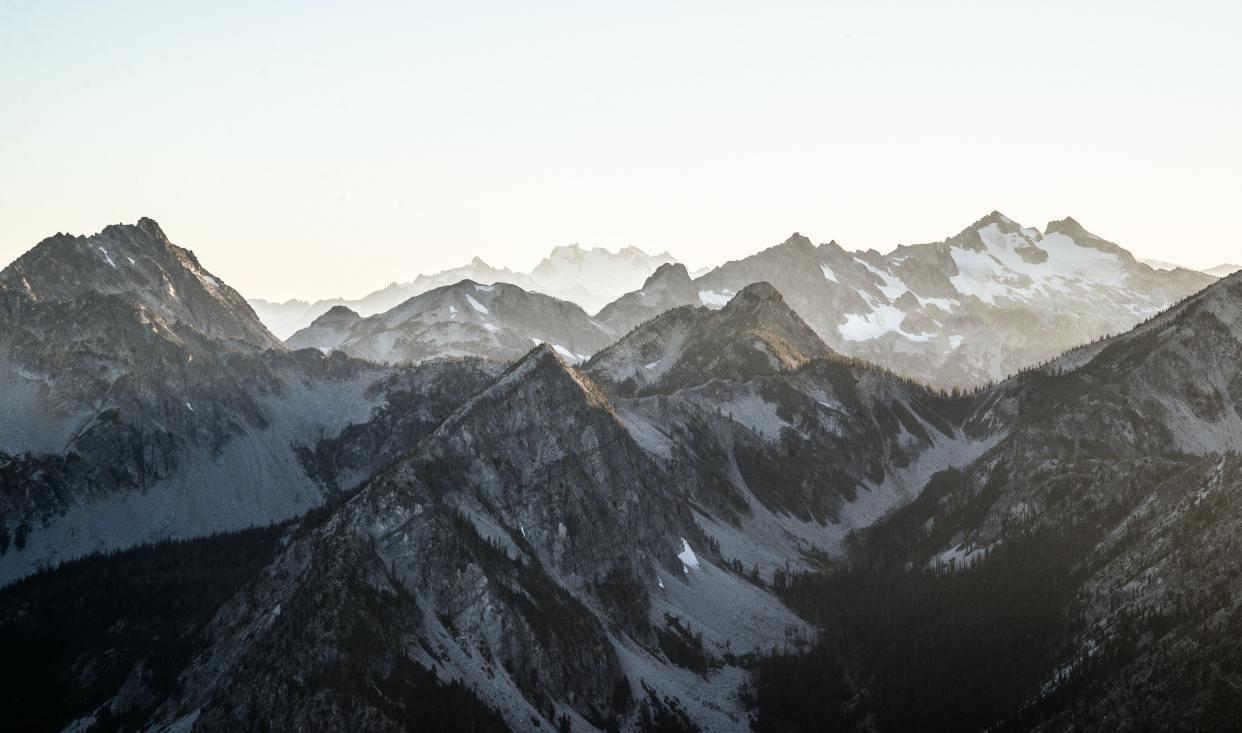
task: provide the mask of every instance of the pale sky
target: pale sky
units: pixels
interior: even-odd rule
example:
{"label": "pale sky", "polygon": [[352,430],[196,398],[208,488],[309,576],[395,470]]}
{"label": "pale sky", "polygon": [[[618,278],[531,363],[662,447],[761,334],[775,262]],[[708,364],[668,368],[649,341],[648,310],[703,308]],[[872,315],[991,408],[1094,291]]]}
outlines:
{"label": "pale sky", "polygon": [[349,3],[305,9],[309,3],[0,2],[0,265],[57,231],[85,233],[147,215],[249,298],[352,296],[480,256],[493,264],[528,269],[555,244],[670,250],[693,267],[741,257],[797,231],[856,250],[942,239],[995,208],[1034,227],[1067,215],[1140,255],[1202,267],[1242,259],[1242,236],[1235,221],[1242,195],[1242,2],[765,2]]}

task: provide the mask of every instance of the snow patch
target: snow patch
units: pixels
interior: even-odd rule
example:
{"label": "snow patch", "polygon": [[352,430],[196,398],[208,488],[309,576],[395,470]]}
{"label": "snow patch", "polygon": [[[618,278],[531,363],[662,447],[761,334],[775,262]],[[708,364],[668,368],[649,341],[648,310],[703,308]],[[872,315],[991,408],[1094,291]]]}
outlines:
{"label": "snow patch", "polygon": [[683,571],[687,573],[689,569],[699,569],[700,565],[697,557],[685,538],[681,538],[683,549],[678,555],[683,565]]}
{"label": "snow patch", "polygon": [[464,294],[465,298],[473,309],[478,312],[485,315],[490,314],[487,308],[469,294]]}
{"label": "snow patch", "polygon": [[838,330],[846,341],[864,341],[878,338],[887,333],[895,333],[911,341],[924,342],[931,340],[935,334],[927,333],[912,334],[902,330],[901,326],[906,314],[894,306],[872,302],[872,311],[868,313],[846,315],[846,323],[838,325]]}
{"label": "snow patch", "polygon": [[710,308],[722,308],[727,304],[734,294],[732,291],[726,289],[721,291],[709,290],[703,290],[699,292],[700,303]]}

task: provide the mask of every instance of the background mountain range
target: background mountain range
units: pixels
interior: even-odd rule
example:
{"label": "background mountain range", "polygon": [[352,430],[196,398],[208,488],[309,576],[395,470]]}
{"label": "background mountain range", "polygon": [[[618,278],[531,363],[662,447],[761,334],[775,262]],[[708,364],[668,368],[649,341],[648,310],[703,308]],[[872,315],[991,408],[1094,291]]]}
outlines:
{"label": "background mountain range", "polygon": [[[347,729],[814,730],[830,719],[855,730],[1113,727],[1120,721],[1203,728],[1226,724],[1242,693],[1236,637],[1242,613],[1236,503],[1242,438],[1242,277],[1154,269],[1069,219],[1031,230],[995,212],[945,241],[856,254],[800,236],[693,278],[680,263],[660,262],[592,316],[577,304],[512,283],[454,278],[369,316],[336,306],[284,342],[273,336],[248,304],[147,219],[88,237],[53,236],[0,272],[0,380],[8,409],[0,422],[0,597],[2,646],[35,666],[5,668],[5,713],[17,729]],[[66,563],[92,552],[192,539]]]}
{"label": "background mountain range", "polygon": [[[443,353],[463,353],[510,360],[527,341],[558,343],[573,359],[584,358],[642,322],[676,306],[695,305],[718,308],[749,283],[765,281],[774,285],[824,342],[839,353],[862,358],[940,388],[971,387],[994,382],[1080,344],[1123,331],[1213,281],[1214,276],[1181,268],[1159,270],[1139,261],[1121,247],[1092,234],[1071,218],[1050,223],[1043,232],[1016,223],[995,211],[942,242],[901,246],[888,253],[846,251],[834,242],[816,246],[800,233],[742,260],[728,262],[692,278],[684,267],[667,262],[656,268],[633,250],[615,256],[597,250],[572,252],[582,256],[578,269],[561,266],[560,291],[573,291],[569,283],[576,276],[582,285],[609,280],[603,273],[617,266],[616,282],[643,282],[590,314],[567,302],[553,319],[535,305],[540,298],[518,296],[519,288],[549,293],[525,276],[514,278],[498,315],[476,307],[479,293],[507,274],[471,266],[420,281],[426,284],[468,275],[455,286],[475,289],[474,295],[451,295],[447,285],[363,321],[336,309],[289,338],[290,345],[331,349],[386,363],[413,361]],[[569,250],[559,249],[534,272],[546,278],[554,263],[566,261]],[[640,281],[641,261],[648,266]]]}

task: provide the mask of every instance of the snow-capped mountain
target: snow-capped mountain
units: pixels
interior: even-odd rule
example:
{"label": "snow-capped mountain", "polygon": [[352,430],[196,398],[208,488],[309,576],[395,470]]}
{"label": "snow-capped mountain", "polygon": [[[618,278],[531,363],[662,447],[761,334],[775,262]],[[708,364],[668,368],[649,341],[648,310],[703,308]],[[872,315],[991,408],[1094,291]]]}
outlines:
{"label": "snow-capped mountain", "polygon": [[490,285],[465,280],[415,296],[387,312],[361,319],[343,307],[337,307],[291,337],[287,343],[296,348],[335,349],[356,357],[383,364],[407,364],[447,356],[477,356],[507,362],[523,356],[532,346],[547,342],[570,361],[582,361],[617,337],[606,325],[589,317],[578,305],[505,283]]}
{"label": "snow-capped mountain", "polygon": [[[1127,329],[1212,282],[1211,276],[1186,270],[1159,271],[1141,263],[1123,249],[1090,233],[1071,218],[1050,223],[1044,231],[1022,226],[995,211],[953,237],[937,243],[899,246],[890,253],[847,251],[834,242],[817,246],[801,234],[744,259],[726,263],[693,281],[699,295],[682,303],[720,307],[750,282],[768,281],[831,348],[845,355],[857,357],[942,388],[962,387],[995,381],[1086,342]],[[625,298],[628,303],[642,302],[642,290]]]}
{"label": "snow-capped mountain", "polygon": [[[175,305],[172,294],[135,277],[101,294],[88,271],[109,261],[42,254],[4,274],[2,384],[9,411],[0,417],[0,584],[30,571],[32,555],[46,561],[157,537],[228,529],[287,516],[356,485],[356,491],[282,529],[246,573],[218,571],[183,601],[192,608],[174,633],[145,633],[138,608],[100,603],[105,640],[71,655],[72,674],[43,681],[20,704],[45,714],[46,728],[136,720],[143,728],[399,729],[408,721],[451,720],[481,729],[678,730],[818,729],[829,718],[846,729],[1107,729],[1127,720],[1226,727],[1233,713],[1232,671],[1242,667],[1235,632],[1242,617],[1238,504],[1242,500],[1242,274],[1217,281],[1166,310],[1163,302],[1199,276],[1178,270],[1161,274],[1068,220],[1026,230],[996,213],[943,243],[853,254],[800,237],[694,280],[678,265],[663,266],[594,320],[576,305],[508,285],[466,279],[368,317],[337,307],[289,341],[334,353],[276,345],[230,297]],[[1052,327],[1070,329],[1071,307],[1086,308],[1084,333],[1120,314],[1143,322],[1120,336],[1088,341],[1016,376],[976,391],[946,393],[833,347],[873,343],[909,373],[920,352],[971,327],[1033,354]],[[59,577],[75,598],[84,582],[68,569],[10,589],[0,612],[0,640],[38,629]],[[126,257],[164,246],[148,227],[88,240],[114,260],[119,240],[133,236]],[[180,299],[207,277],[190,254],[163,268]],[[73,709],[48,712],[35,699],[70,692]]]}
{"label": "snow-capped mountain", "polygon": [[[328,359],[315,352],[290,352],[262,326],[242,297],[200,265],[191,251],[173,245],[154,222],[145,218],[133,226],[111,226],[91,238],[60,235],[45,240],[0,273],[0,386],[5,410],[0,411],[0,525],[7,537],[22,533],[23,547],[0,554],[0,583],[78,555],[172,537],[188,537],[286,519],[324,501],[326,481],[306,475],[302,453],[354,423],[368,420],[400,386],[396,371],[336,355]],[[428,377],[462,385],[463,374],[492,368],[471,366]],[[328,477],[346,486],[375,464],[364,460],[353,474]]]}
{"label": "snow-capped mountain", "polygon": [[505,283],[573,302],[592,313],[623,294],[639,287],[658,266],[675,261],[669,254],[648,255],[636,247],[627,247],[615,252],[604,248],[585,248],[574,244],[555,248],[529,273],[493,267],[477,256],[466,265],[430,274],[419,274],[413,281],[401,283],[395,282],[358,300],[334,299],[316,301],[292,300],[279,303],[263,300],[250,301],[262,321],[279,337],[287,338],[335,306],[344,306],[365,317],[385,312],[416,295],[465,280],[486,284]]}
{"label": "snow-capped mountain", "polygon": [[[1003,653],[971,641],[944,642],[941,648],[963,660],[989,661],[996,665],[959,685],[949,679],[945,699],[960,693],[977,721],[995,704],[1024,709],[1013,729],[1088,729],[1141,718],[1171,728],[1186,720],[1214,728],[1231,719],[1229,692],[1211,688],[1204,677],[1239,662],[1240,654],[1228,631],[1242,616],[1242,566],[1237,553],[1242,488],[1242,275],[1228,277],[1123,335],[1072,351],[1047,365],[969,397],[964,430],[976,436],[995,435],[998,442],[970,464],[937,477],[915,501],[871,528],[853,560],[882,574],[884,564],[928,568],[976,579],[978,593],[964,579],[958,590],[936,596],[942,615],[963,619],[965,609],[978,608],[1000,628],[1015,628],[1029,642],[1032,654]],[[901,597],[872,599],[867,614],[889,602],[912,603],[915,582],[892,590]],[[829,584],[820,603],[837,604],[840,590]],[[1019,592],[986,579],[1022,578]],[[873,689],[873,709],[897,702]],[[890,665],[902,653],[870,651]],[[899,635],[891,639],[893,650],[913,640]],[[889,617],[885,628],[902,628]]]}

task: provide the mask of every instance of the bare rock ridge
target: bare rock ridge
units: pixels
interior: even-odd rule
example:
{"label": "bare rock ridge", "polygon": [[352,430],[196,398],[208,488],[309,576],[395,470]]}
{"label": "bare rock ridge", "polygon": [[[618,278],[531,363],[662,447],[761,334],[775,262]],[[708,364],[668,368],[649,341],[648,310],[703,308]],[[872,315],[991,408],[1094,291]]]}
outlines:
{"label": "bare rock ridge", "polygon": [[[192,252],[172,244],[153,220],[144,219],[134,226],[114,225],[91,237],[56,236],[45,240],[0,273],[0,387],[6,407],[0,414],[0,529],[24,534],[22,551],[0,553],[0,584],[79,555],[168,538],[197,536],[286,519],[320,504],[332,491],[352,485],[393,453],[382,444],[372,455],[335,463],[349,470],[303,465],[318,444],[414,392],[424,398],[422,418],[388,422],[402,436],[425,432],[463,397],[412,382],[393,370],[344,357],[291,352],[268,332],[239,294],[200,265]],[[410,378],[469,390],[472,375],[494,375],[494,368],[469,362],[450,372],[427,369]]]}
{"label": "bare rock ridge", "polygon": [[212,338],[260,349],[281,349],[285,348],[259,321],[243,297],[202,267],[192,252],[172,244],[156,222],[144,217],[135,225],[112,225],[89,237],[60,234],[44,240],[0,272],[0,290],[22,294],[39,303],[68,302],[85,297],[113,296],[122,298],[165,324],[180,323]]}
{"label": "bare rock ridge", "polygon": [[[834,241],[818,246],[800,232],[752,256],[725,263],[695,278],[669,261],[647,271],[642,285],[600,308],[594,320],[618,336],[673,308],[690,304],[719,308],[751,282],[770,282],[828,346],[844,355],[865,359],[944,389],[985,385],[1047,360],[1076,345],[1125,330],[1212,282],[1212,275],[1180,268],[1157,269],[1135,259],[1127,250],[1092,233],[1071,217],[1049,223],[1042,233],[994,211],[941,242],[899,246],[889,253],[847,251]],[[560,247],[534,272],[559,273],[558,288],[548,288],[532,276],[486,271],[476,278],[468,268],[445,272],[481,283],[506,280],[524,290],[548,293],[585,305],[583,292],[597,294],[633,278],[632,269],[655,262],[630,249],[604,257],[599,251]],[[301,347],[336,348],[336,336],[313,337],[310,329],[292,342]],[[497,357],[500,351],[482,341],[472,353]],[[365,357],[388,359],[383,348]],[[608,277],[607,267],[622,268]],[[503,358],[517,357],[510,347]],[[557,344],[556,335],[540,337]]]}
{"label": "bare rock ridge", "polygon": [[[594,319],[575,304],[510,284],[454,280],[372,316],[334,307],[291,341],[333,352],[265,347],[259,322],[190,256],[144,224],[91,238],[53,238],[0,274],[0,383],[9,409],[0,422],[0,529],[24,542],[0,552],[0,584],[84,552],[281,520],[339,498],[281,530],[264,560],[177,632],[83,651],[72,664],[125,681],[124,690],[68,679],[82,725],[118,714],[154,729],[401,729],[455,699],[512,729],[633,730],[653,720],[681,730],[814,729],[830,718],[851,729],[1109,728],[1121,718],[1211,728],[1232,720],[1228,670],[1242,668],[1234,629],[1242,617],[1242,555],[1237,552],[1242,480],[1242,273],[1180,298],[1200,278],[1185,271],[1161,274],[1069,219],[1035,231],[994,212],[943,242],[856,253],[799,236],[692,280],[682,265],[663,264]],[[1018,375],[974,391],[942,391],[882,367],[919,365],[942,378],[984,374],[1091,332],[1049,361],[1025,360]],[[0,630],[32,624],[30,591],[15,585]],[[558,267],[591,260],[581,248],[557,254]],[[1120,335],[1096,340],[1098,329],[1130,323]],[[117,252],[136,269],[118,274]]]}
{"label": "bare rock ridge", "polygon": [[786,305],[780,293],[765,281],[746,286],[720,311],[688,306],[670,311],[637,328],[594,357],[584,368],[595,377],[627,394],[673,389],[717,378],[733,378],[795,369],[812,359],[830,356],[832,352],[797,314]]}
{"label": "bare rock ridge", "polygon": [[290,337],[289,344],[296,348],[316,347],[324,351],[339,350],[356,357],[384,364],[414,363],[446,356],[478,356],[508,363],[526,353],[535,344],[547,342],[572,361],[582,361],[616,338],[612,329],[592,318],[576,304],[505,283],[485,285],[469,279],[422,293],[383,313],[363,319],[349,316],[344,309],[326,314],[311,325]]}
{"label": "bare rock ridge", "polygon": [[941,388],[961,387],[994,381],[1096,338],[1124,331],[1212,282],[1210,276],[1185,270],[1159,271],[1136,261],[1128,251],[1091,233],[1072,218],[1051,222],[1044,232],[1022,225],[995,211],[943,242],[899,246],[890,253],[846,251],[833,242],[815,247],[801,234],[747,258],[725,264],[695,280],[700,302],[717,308],[748,283],[762,280],[770,282],[830,347],[845,355],[865,359]]}

